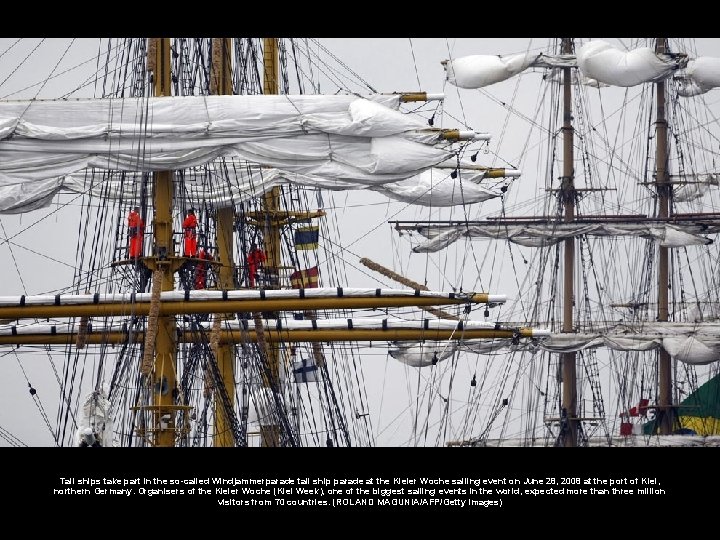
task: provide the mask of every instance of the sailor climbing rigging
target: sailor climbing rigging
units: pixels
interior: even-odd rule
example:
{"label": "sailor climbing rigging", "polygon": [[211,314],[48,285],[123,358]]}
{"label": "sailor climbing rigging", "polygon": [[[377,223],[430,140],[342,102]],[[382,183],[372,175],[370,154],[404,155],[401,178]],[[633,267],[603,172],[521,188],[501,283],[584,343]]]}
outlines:
{"label": "sailor climbing rigging", "polygon": [[142,254],[144,229],[145,225],[143,220],[140,215],[140,207],[136,206],[130,213],[127,218],[128,226],[128,257],[132,259],[139,258]]}
{"label": "sailor climbing rigging", "polygon": [[197,257],[197,228],[198,224],[194,208],[190,208],[183,222],[184,237],[183,250],[183,256],[188,257]]}

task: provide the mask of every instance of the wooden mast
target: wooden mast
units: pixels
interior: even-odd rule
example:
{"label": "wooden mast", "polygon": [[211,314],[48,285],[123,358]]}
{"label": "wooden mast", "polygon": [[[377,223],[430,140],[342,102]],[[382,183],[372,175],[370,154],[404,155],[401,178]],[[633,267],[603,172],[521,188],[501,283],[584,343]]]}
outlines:
{"label": "wooden mast", "polygon": [[[263,200],[264,249],[266,253],[266,268],[269,273],[270,282],[262,285],[267,288],[279,288],[279,284],[281,261],[281,232],[278,212],[280,208],[280,187],[273,187],[270,191],[265,193]],[[277,38],[263,38],[263,93],[267,95],[279,93],[279,54]],[[266,356],[268,367],[264,379],[265,386],[271,388],[276,386],[279,382],[279,365],[280,351],[277,343],[267,347],[260,345]],[[270,447],[280,446],[280,431],[278,425],[260,425],[261,446]],[[258,320],[256,315],[256,326]]]}
{"label": "wooden mast", "polygon": [[[564,208],[564,222],[572,222],[575,218],[575,203],[576,193],[574,183],[574,132],[572,124],[572,69],[567,67],[563,69],[563,158],[563,173],[560,192]],[[578,425],[577,410],[576,352],[562,353],[562,376],[561,445],[567,447],[577,446]],[[564,241],[563,304],[563,318],[562,333],[573,333],[573,316],[574,294],[573,290],[575,249],[574,238],[570,237]],[[573,50],[572,38],[562,38],[562,54],[572,54]]]}
{"label": "wooden mast", "polygon": [[[670,214],[670,200],[671,186],[667,168],[669,156],[668,151],[667,124],[665,108],[666,102],[666,84],[664,79],[656,82],[657,98],[656,125],[656,182],[658,198],[658,218],[667,219]],[[659,434],[667,435],[672,433],[675,422],[675,414],[673,409],[672,390],[672,367],[670,355],[662,346],[659,350],[658,363],[658,382],[659,386],[658,405]],[[669,278],[668,247],[659,246],[658,271],[658,322],[668,322],[668,294]],[[656,54],[662,54],[666,52],[666,38],[657,38],[656,45]]]}
{"label": "wooden mast", "polygon": [[[234,210],[232,206],[217,209],[215,226],[216,231],[217,256],[220,263],[218,287],[222,290],[235,289],[234,278],[233,243]],[[232,95],[232,38],[213,38],[212,47],[211,94],[218,95]],[[235,346],[231,341],[219,344],[215,353],[219,371],[230,403],[235,402],[235,381],[234,372]],[[217,447],[227,447],[234,446],[234,439],[231,424],[217,390],[216,390],[214,411],[215,427],[213,435],[213,444]],[[214,315],[219,318],[220,324],[228,318],[218,313]]]}
{"label": "wooden mast", "polygon": [[[175,404],[176,386],[176,364],[175,317],[171,315],[157,315],[157,331],[154,342],[155,355],[152,372],[145,375],[151,377],[152,387],[152,402],[153,424],[150,441],[154,446],[165,447],[174,446],[176,437],[175,420],[177,408]],[[153,223],[154,243],[152,262],[153,272],[153,296],[157,288],[157,281],[161,282],[160,290],[165,291],[174,290],[174,270],[170,257],[174,255],[172,236],[173,232],[172,214],[173,200],[173,173],[169,171],[162,171],[153,174],[154,219]],[[155,96],[171,96],[171,55],[169,38],[150,38],[155,44],[149,48],[150,53],[154,52],[153,88]],[[152,357],[152,335],[146,342],[146,354]],[[149,367],[149,362],[143,362],[146,371]],[[155,301],[159,308],[159,297]],[[151,327],[150,319],[147,326]],[[152,261],[146,259],[146,264]]]}

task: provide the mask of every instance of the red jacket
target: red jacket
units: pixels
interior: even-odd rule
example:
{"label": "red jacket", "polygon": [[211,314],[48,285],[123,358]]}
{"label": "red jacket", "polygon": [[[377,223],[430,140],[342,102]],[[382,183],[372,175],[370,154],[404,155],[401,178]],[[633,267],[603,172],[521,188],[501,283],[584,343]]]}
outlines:
{"label": "red jacket", "polygon": [[247,258],[249,266],[257,267],[266,261],[266,256],[263,250],[259,249],[255,249],[249,253]]}
{"label": "red jacket", "polygon": [[190,229],[195,229],[197,226],[197,219],[195,215],[191,214],[189,214],[185,219],[182,226],[185,230]]}
{"label": "red jacket", "polygon": [[138,213],[134,211],[131,211],[128,217],[128,236],[133,237],[144,232],[144,222]]}

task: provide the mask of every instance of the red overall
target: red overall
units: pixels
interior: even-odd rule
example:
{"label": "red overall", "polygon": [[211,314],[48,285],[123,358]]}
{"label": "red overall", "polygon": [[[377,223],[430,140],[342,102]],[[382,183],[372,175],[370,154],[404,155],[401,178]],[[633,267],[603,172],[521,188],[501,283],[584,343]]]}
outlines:
{"label": "red overall", "polygon": [[188,214],[183,222],[184,236],[184,243],[183,256],[188,257],[195,257],[197,254],[197,239],[196,234],[197,224],[197,220],[194,214]]}
{"label": "red overall", "polygon": [[[194,283],[194,289],[205,289],[207,282],[207,264],[203,262],[198,262],[195,268]],[[201,248],[198,254],[198,258],[204,260],[212,260],[212,257]]]}
{"label": "red overall", "polygon": [[128,238],[129,242],[128,249],[128,256],[131,258],[136,258],[142,256],[143,246],[144,222],[138,213],[133,210],[130,213],[128,217]]}
{"label": "red overall", "polygon": [[255,286],[255,279],[257,275],[258,269],[266,260],[266,256],[263,250],[256,248],[251,251],[248,255],[247,260],[248,264],[249,284],[250,288]]}

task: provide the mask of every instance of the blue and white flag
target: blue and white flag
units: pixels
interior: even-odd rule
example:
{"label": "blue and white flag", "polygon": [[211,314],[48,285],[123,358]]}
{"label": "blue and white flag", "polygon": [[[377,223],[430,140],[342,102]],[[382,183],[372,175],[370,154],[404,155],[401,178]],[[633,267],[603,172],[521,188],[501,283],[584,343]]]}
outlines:
{"label": "blue and white flag", "polygon": [[312,359],[301,359],[301,360],[293,362],[293,375],[294,373],[296,383],[302,383],[317,382],[317,367]]}

